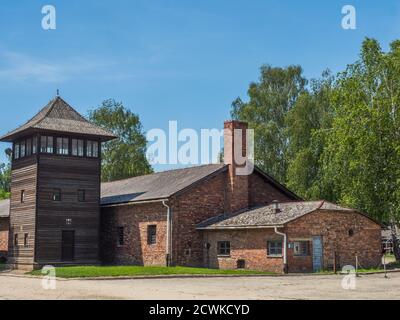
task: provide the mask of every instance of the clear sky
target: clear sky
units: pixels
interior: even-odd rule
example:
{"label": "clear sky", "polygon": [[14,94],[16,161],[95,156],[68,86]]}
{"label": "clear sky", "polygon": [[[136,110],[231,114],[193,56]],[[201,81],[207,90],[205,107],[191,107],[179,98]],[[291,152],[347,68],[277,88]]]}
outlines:
{"label": "clear sky", "polygon": [[[400,2],[391,0],[379,1],[297,1],[237,0],[233,1],[211,0],[192,1],[146,0],[141,1],[71,0],[66,1],[2,0],[0,8],[0,134],[6,133],[29,119],[54,96],[58,87],[63,98],[84,115],[109,97],[122,102],[140,116],[144,129],[167,128],[169,120],[177,120],[179,128],[220,128],[229,116],[231,102],[239,96],[246,101],[249,82],[257,80],[260,66],[265,63],[277,66],[300,64],[307,78],[318,77],[324,69],[328,68],[335,72],[342,70],[357,58],[361,42],[365,36],[377,38],[385,50],[392,40],[400,38]],[[342,6],[350,4],[356,8],[357,30],[345,30],[341,28]],[[56,30],[43,30],[41,24],[42,16],[41,9],[46,3],[56,7]],[[0,161],[5,160],[3,151],[8,145],[0,142]]]}

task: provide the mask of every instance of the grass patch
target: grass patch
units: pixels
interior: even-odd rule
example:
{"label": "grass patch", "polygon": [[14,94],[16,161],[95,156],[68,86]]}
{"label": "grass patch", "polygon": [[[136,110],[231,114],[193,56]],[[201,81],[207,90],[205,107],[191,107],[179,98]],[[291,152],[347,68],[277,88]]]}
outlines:
{"label": "grass patch", "polygon": [[[127,266],[74,266],[70,267],[60,267],[56,268],[56,276],[62,278],[74,278],[97,277],[107,277],[130,276],[161,275],[273,275],[276,273],[268,272],[263,272],[247,270],[226,270],[202,268],[180,267],[159,267]],[[35,275],[42,275],[40,270],[34,270],[28,274]]]}

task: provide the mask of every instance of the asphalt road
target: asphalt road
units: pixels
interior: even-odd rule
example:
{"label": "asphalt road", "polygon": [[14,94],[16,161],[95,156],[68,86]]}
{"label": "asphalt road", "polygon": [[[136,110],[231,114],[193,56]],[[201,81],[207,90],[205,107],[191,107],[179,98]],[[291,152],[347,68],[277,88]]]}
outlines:
{"label": "asphalt road", "polygon": [[155,299],[159,300],[168,299],[195,299],[199,300],[212,299],[332,299],[400,299],[400,273],[391,273],[386,280],[382,274],[366,275],[356,278],[355,289],[343,289],[342,284],[343,275],[316,275],[272,277],[209,278],[142,279],[128,280],[56,280],[56,289],[43,290],[42,279],[10,276],[6,274],[0,274],[0,299],[138,299]]}

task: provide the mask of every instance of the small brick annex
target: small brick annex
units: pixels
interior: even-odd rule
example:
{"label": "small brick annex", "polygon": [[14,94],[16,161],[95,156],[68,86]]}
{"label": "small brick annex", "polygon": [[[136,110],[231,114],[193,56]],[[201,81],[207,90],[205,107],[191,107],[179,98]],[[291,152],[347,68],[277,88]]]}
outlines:
{"label": "small brick annex", "polygon": [[[240,147],[245,155],[246,150],[242,143],[247,139],[243,135],[239,142],[235,140],[234,129],[240,129],[245,132],[247,124],[236,121],[226,121],[224,129],[224,166],[177,192],[162,198],[143,201],[126,201],[119,203],[103,203],[101,211],[101,259],[106,264],[169,265],[194,266],[227,269],[241,268],[277,272],[310,272],[315,270],[315,254],[320,254],[319,269],[339,268],[345,265],[354,265],[357,258],[359,265],[366,268],[379,266],[381,259],[381,226],[360,212],[324,202],[304,202],[300,198],[257,168],[249,175],[235,175],[237,165],[233,156],[236,148]],[[253,208],[265,208],[269,220],[267,224],[252,221],[253,217],[260,216],[260,212],[252,213]],[[267,248],[270,242],[278,243],[282,247],[278,254],[270,255]],[[220,254],[218,246],[220,242],[229,242],[230,250],[228,254]],[[277,205],[287,209],[272,214],[268,211],[275,199]],[[157,231],[155,241],[149,241],[149,226],[155,226]],[[294,253],[294,247],[300,243],[305,248],[301,255]],[[296,213],[297,206],[310,207],[308,212]],[[245,219],[240,224],[230,223],[231,219]],[[317,252],[314,238],[320,239],[321,244]],[[119,232],[123,228],[123,242]]]}
{"label": "small brick annex", "polygon": [[8,249],[8,241],[9,221],[9,217],[0,217],[0,259],[6,257]]}

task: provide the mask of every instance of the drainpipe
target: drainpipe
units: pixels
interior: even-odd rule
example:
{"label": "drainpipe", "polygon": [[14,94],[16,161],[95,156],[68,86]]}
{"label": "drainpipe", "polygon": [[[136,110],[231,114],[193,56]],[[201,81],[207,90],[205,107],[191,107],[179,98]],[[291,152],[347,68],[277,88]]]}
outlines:
{"label": "drainpipe", "polygon": [[288,273],[287,255],[287,235],[285,233],[281,232],[278,231],[276,225],[274,228],[275,233],[279,235],[283,236],[283,253],[284,273]]}
{"label": "drainpipe", "polygon": [[172,226],[171,217],[171,208],[165,202],[169,200],[163,200],[162,203],[167,209],[167,224],[166,243],[166,265],[170,267],[171,261],[171,224]]}

